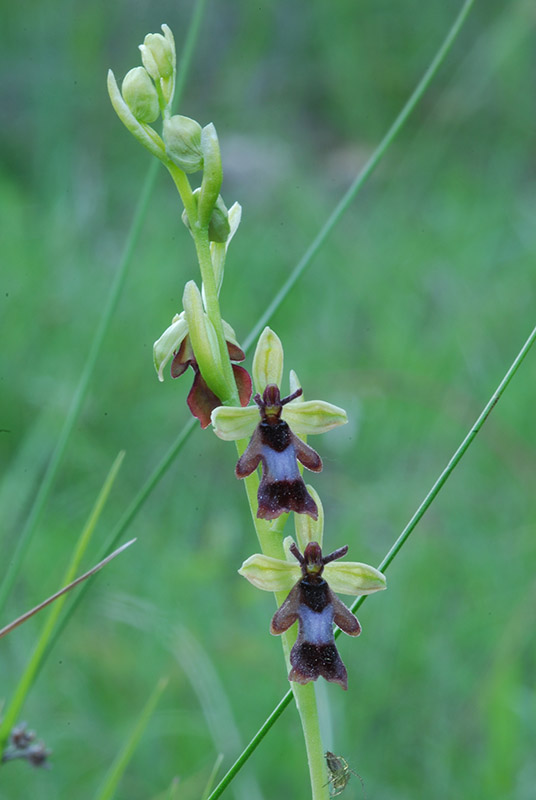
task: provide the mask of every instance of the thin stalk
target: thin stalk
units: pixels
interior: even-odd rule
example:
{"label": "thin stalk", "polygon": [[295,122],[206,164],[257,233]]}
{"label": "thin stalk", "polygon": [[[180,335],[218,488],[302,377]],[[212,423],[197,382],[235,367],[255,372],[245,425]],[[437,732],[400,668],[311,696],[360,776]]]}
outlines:
{"label": "thin stalk", "polygon": [[164,163],[174,182],[183,204],[189,221],[191,226],[195,225],[196,215],[196,206],[195,201],[189,180],[184,171],[170,161]]}
{"label": "thin stalk", "polygon": [[[68,444],[71,435],[78,419],[100,352],[123,288],[133,252],[136,247],[154,186],[158,169],[158,161],[152,159],[137,204],[119,265],[100,319],[75,393],[50,461],[23,529],[19,536],[16,548],[12,558],[6,564],[3,581],[0,587],[0,615],[12,590],[26,552],[32,540],[42,515]],[[190,21],[183,51],[178,67],[178,74],[174,104],[178,105],[181,99],[186,79],[192,60],[206,3],[206,0],[196,0]]]}
{"label": "thin stalk", "polygon": [[201,228],[197,226],[197,208],[188,178],[184,172],[170,161],[166,166],[173,180],[182,200],[190,225],[190,232],[194,240],[201,276],[203,282],[207,315],[214,328],[216,335],[223,376],[228,393],[226,397],[220,397],[224,405],[236,405],[239,401],[237,388],[233,373],[225,337],[211,255],[208,234],[208,228]]}
{"label": "thin stalk", "polygon": [[[301,685],[292,681],[291,692],[294,696],[302,727],[307,755],[311,786],[312,800],[327,800],[329,796],[327,777],[314,684]],[[246,494],[256,532],[263,554],[285,561],[281,526],[256,517],[257,505],[257,492],[259,484],[258,472],[256,471],[244,479]],[[287,673],[290,669],[290,652],[297,637],[296,625],[290,630],[281,635]],[[283,591],[274,593],[278,608],[284,602],[288,592]],[[247,440],[241,440],[236,443],[239,456],[243,453],[247,445]]]}

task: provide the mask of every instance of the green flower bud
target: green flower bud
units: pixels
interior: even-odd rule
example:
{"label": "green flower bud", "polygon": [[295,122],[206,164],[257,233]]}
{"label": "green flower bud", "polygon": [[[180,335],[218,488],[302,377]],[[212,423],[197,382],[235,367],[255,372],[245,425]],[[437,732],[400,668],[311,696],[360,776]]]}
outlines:
{"label": "green flower bud", "polygon": [[188,174],[196,172],[203,168],[203,154],[201,148],[201,126],[195,120],[179,115],[175,115],[168,119],[164,120],[163,135],[167,155],[172,162]]}
{"label": "green flower bud", "polygon": [[209,240],[218,243],[225,243],[230,234],[231,230],[228,217],[228,211],[221,196],[219,194],[210,219],[208,231]]}
{"label": "green flower bud", "polygon": [[174,37],[168,25],[162,25],[163,36],[159,34],[148,34],[140,48],[143,64],[149,74],[155,82],[166,106],[170,105],[174,92],[176,69],[176,55]]}
{"label": "green flower bud", "polygon": [[128,72],[125,77],[122,84],[122,95],[125,102],[138,122],[147,123],[152,123],[159,117],[159,107],[157,91],[152,81],[144,67],[135,67]]}
{"label": "green flower bud", "polygon": [[157,81],[161,78],[168,78],[173,74],[174,68],[174,53],[170,42],[162,34],[147,34],[142,45],[139,46],[141,53],[143,65],[153,80]]}

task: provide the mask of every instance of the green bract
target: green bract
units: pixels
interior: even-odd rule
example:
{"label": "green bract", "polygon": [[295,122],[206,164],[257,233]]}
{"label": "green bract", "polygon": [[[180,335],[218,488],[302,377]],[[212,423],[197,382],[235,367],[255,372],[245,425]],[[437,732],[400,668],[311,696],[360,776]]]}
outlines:
{"label": "green bract", "polygon": [[160,160],[165,162],[166,158],[164,142],[154,129],[147,124],[138,120],[135,116],[130,108],[125,101],[120,91],[112,70],[109,70],[107,83],[109,95],[114,109],[118,116],[125,126],[141,144]]}

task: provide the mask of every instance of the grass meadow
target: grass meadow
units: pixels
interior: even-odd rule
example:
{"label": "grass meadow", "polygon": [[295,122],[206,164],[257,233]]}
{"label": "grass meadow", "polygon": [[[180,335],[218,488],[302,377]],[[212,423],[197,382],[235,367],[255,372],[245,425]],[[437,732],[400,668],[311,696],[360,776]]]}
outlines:
{"label": "grass meadow", "polygon": [[[285,347],[285,371],[296,369],[308,398],[323,398],[347,409],[350,424],[310,442],[324,458],[324,472],[310,478],[325,504],[325,547],[349,544],[352,559],[378,565],[480,413],[535,324],[536,181],[534,6],[524,0],[479,0],[425,98],[327,242],[270,321]],[[242,561],[258,549],[243,489],[234,476],[235,448],[197,426],[124,533],[138,542],[96,577],[44,664],[20,715],[53,752],[49,771],[16,761],[0,768],[0,800],[64,800],[93,798],[160,677],[170,677],[115,795],[118,800],[199,800],[218,754],[223,753],[222,775],[289,687],[278,640],[268,634],[275,601],[236,575]],[[339,640],[350,688],[317,682],[325,747],[343,756],[363,779],[369,800],[532,800],[536,783],[536,643],[535,351],[523,365],[472,446],[388,572],[388,590],[368,600],[359,613],[363,635]],[[136,45],[165,21],[175,34],[179,55],[192,12],[192,2],[56,2],[13,4],[6,11],[2,36],[1,212],[0,573],[6,572],[64,423],[118,266],[151,159],[119,123],[106,96],[106,71],[111,66],[119,78],[140,61]],[[179,112],[216,126],[222,147],[225,201],[243,204],[242,224],[229,250],[221,302],[223,315],[243,341],[399,111],[439,46],[461,5],[460,0],[208,1]],[[127,453],[83,564],[91,567],[110,533],[190,418],[185,403],[191,379],[158,382],[152,363],[152,345],[180,307],[184,283],[197,275],[195,256],[172,182],[160,168],[122,291],[66,451],[2,617],[0,627],[58,589],[75,543],[113,461],[123,448]],[[241,800],[309,797],[302,729],[291,704],[224,795]],[[38,615],[0,642],[0,702],[9,701],[42,627]],[[365,796],[355,777],[343,795],[350,800]],[[175,775],[180,778],[176,795],[167,793]]]}

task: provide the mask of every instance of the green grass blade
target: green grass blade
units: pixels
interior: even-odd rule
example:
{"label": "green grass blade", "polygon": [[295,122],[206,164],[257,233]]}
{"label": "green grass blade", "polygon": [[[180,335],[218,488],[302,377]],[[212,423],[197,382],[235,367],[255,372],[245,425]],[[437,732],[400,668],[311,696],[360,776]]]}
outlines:
{"label": "green grass blade", "polygon": [[457,37],[474,3],[474,0],[466,0],[459,14],[428,68],[408,100],[383,138],[354,180],[300,260],[296,265],[283,285],[243,343],[243,349],[246,353],[265,326],[270,320],[306,268],[308,267],[363,186],[378,165],[424,95]]}
{"label": "green grass blade", "polygon": [[130,735],[112,765],[101,787],[97,792],[95,796],[95,800],[112,800],[120,781],[141,739],[143,734],[160,698],[168,683],[168,679],[160,679],[154,689],[141,713],[139,718]]}
{"label": "green grass blade", "polygon": [[[396,557],[441,490],[444,485],[463,457],[478,434],[492,411],[505,391],[530,350],[536,339],[536,326],[528,338],[475,422],[422,502],[412,517],[378,567],[381,571],[385,571]],[[365,602],[366,596],[358,597],[352,606],[352,611],[356,610]],[[336,635],[341,632],[337,631]]]}
{"label": "green grass blade", "polygon": [[179,781],[178,777],[174,777],[170,785],[167,796],[166,795],[166,800],[179,800]]}
{"label": "green grass blade", "polygon": [[30,545],[50,494],[54,481],[85,399],[91,378],[124,284],[129,264],[140,234],[142,223],[154,185],[158,162],[154,161],[150,167],[138,202],[129,234],[124,249],[123,254],[99,322],[77,387],[57,443],[45,474],[36,495],[35,500],[25,525],[18,539],[18,543],[5,574],[0,590],[0,614],[3,609],[16,579],[26,552]]}
{"label": "green grass blade", "polygon": [[223,755],[221,752],[217,757],[214,764],[205,789],[202,796],[202,800],[207,800],[211,790],[217,774],[223,760]]}
{"label": "green grass blade", "polygon": [[[121,537],[137,514],[143,504],[180,452],[196,425],[197,420],[193,418],[185,424],[173,444],[135,497],[131,504],[110,534],[109,538],[104,547],[102,553],[104,557],[112,551]],[[83,587],[81,591],[72,603],[57,627],[55,634],[49,643],[45,656],[45,660],[77,608],[84,598],[87,587]]]}
{"label": "green grass blade", "polygon": [[[24,527],[18,539],[14,554],[10,559],[0,589],[0,615],[13,587],[25,555],[30,545],[50,494],[56,476],[83,404],[106,335],[119,300],[133,253],[137,244],[157,175],[159,163],[156,159],[152,159],[142,188],[117,272],[95,333],[80,379],[58,440],[47,469]],[[207,0],[196,0],[185,41],[184,49],[179,63],[177,84],[175,96],[175,106],[179,104],[192,60],[205,7]]]}
{"label": "green grass blade", "polygon": [[[21,709],[33,684],[49,643],[66,598],[65,594],[59,598],[45,622],[39,638],[27,665],[15,690],[13,698],[7,708],[0,727],[0,757],[7,742],[11,730],[16,722]],[[62,584],[70,583],[89,544],[95,528],[110,492],[125,454],[121,452],[115,460],[108,474],[91,512],[79,538]]]}

